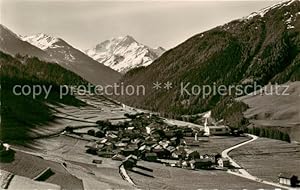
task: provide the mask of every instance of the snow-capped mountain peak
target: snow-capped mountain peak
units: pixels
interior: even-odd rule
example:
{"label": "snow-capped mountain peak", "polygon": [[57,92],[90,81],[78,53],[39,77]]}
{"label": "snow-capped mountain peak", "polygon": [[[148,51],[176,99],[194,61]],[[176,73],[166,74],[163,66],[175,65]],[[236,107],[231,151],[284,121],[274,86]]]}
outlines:
{"label": "snow-capped mountain peak", "polygon": [[35,46],[43,50],[47,49],[48,48],[56,48],[55,43],[56,43],[62,40],[59,38],[53,37],[43,33],[39,33],[34,35],[28,36],[21,36],[21,39],[24,41],[26,41]]}
{"label": "snow-capped mountain peak", "polygon": [[124,73],[133,68],[142,66],[146,66],[150,64],[162,54],[165,50],[161,47],[155,48],[151,48],[136,41],[132,36],[127,35],[123,37],[110,38],[110,40],[106,40],[100,43],[93,48],[86,50],[85,53],[95,60],[104,65],[108,66],[117,71]]}

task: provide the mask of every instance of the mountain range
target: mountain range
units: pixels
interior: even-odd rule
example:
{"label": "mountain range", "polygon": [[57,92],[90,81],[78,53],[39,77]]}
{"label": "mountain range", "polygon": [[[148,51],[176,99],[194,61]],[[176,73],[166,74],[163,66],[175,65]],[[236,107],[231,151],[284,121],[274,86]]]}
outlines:
{"label": "mountain range", "polygon": [[138,42],[132,37],[128,35],[124,37],[113,38],[109,40],[104,41],[100,43],[93,48],[86,50],[85,53],[98,62],[107,66],[121,73],[125,73],[131,69],[142,66],[146,66],[150,65],[153,61],[162,55],[165,51],[165,49],[161,47],[155,48],[151,48]]}
{"label": "mountain range", "polygon": [[151,48],[136,41],[133,37],[129,36],[114,38],[100,43],[93,48],[83,51],[77,49],[62,39],[48,35],[43,33],[39,33],[34,35],[26,36],[17,35],[6,27],[0,24],[1,39],[0,37],[0,50],[11,55],[21,54],[22,55],[34,56],[46,61],[57,63],[66,68],[76,73],[90,82],[94,84],[111,84],[116,82],[121,78],[119,73],[125,73],[131,69],[143,66],[148,66],[165,52],[165,49],[161,47],[155,48]]}
{"label": "mountain range", "polygon": [[[244,122],[242,113],[248,107],[235,101],[237,97],[233,95],[222,96],[218,94],[211,94],[203,98],[203,94],[193,95],[181,94],[181,83],[190,85],[185,89],[190,92],[193,85],[201,86],[206,85],[214,86],[227,85],[254,85],[254,83],[265,85],[269,83],[284,83],[290,81],[300,81],[300,0],[293,0],[280,3],[253,13],[248,16],[230,22],[193,36],[177,46],[165,52],[163,48],[154,49],[139,43],[130,36],[115,38],[107,40],[84,52],[75,48],[62,39],[43,34],[20,37],[2,25],[0,25],[0,50],[11,55],[17,54],[35,56],[45,61],[57,63],[67,69],[72,71],[88,81],[97,84],[110,84],[120,80],[123,86],[130,85],[143,85],[147,88],[145,96],[119,96],[114,98],[128,105],[149,110],[157,111],[169,117],[179,117],[183,115],[196,114],[209,110],[213,110],[213,117],[219,119],[224,118],[228,125],[234,127],[240,127]],[[154,89],[152,85],[158,82],[162,84],[171,84],[171,88],[158,90]],[[122,77],[118,71],[125,73]]]}
{"label": "mountain range", "polygon": [[116,82],[121,78],[121,74],[114,70],[104,65],[99,63],[88,56],[86,54],[75,48],[62,39],[58,38],[52,37],[48,35],[40,33],[32,36],[19,36],[4,26],[0,25],[1,38],[0,39],[0,50],[13,56],[17,54],[32,56],[38,57],[39,59],[50,62],[54,62],[71,71],[72,71],[85,79],[89,82],[93,84],[99,84],[104,85],[111,84]]}

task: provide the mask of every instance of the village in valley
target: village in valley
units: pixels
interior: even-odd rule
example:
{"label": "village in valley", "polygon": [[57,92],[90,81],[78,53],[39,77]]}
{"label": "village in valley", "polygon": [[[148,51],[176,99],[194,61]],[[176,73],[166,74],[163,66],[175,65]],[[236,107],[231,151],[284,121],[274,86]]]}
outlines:
{"label": "village in valley", "polygon": [[[222,158],[221,154],[211,155],[191,149],[191,147],[199,146],[204,141],[209,141],[209,134],[229,135],[230,129],[226,126],[206,126],[208,117],[206,117],[206,121],[204,129],[197,127],[182,126],[180,127],[168,123],[168,122],[154,114],[148,113],[138,113],[136,114],[124,114],[131,120],[113,125],[108,121],[98,121],[99,127],[87,131],[87,135],[98,138],[97,140],[93,141],[86,145],[86,153],[97,155],[100,157],[110,158],[114,160],[122,161],[126,169],[131,169],[137,165],[137,161],[140,159],[151,162],[157,162],[167,166],[184,168],[189,169],[226,169],[231,166],[228,158]],[[80,135],[73,131],[69,131],[69,135]],[[94,163],[101,163],[101,160],[94,160]]]}

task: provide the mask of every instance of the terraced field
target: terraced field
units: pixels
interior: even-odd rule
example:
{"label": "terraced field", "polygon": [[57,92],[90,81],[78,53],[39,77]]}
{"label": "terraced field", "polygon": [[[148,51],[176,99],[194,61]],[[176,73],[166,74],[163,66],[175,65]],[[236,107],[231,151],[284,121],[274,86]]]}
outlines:
{"label": "terraced field", "polygon": [[85,126],[95,126],[96,121],[101,120],[106,120],[106,119],[118,122],[118,120],[126,119],[124,116],[125,113],[134,112],[133,110],[124,108],[123,107],[108,100],[100,96],[95,97],[93,96],[77,96],[81,101],[87,103],[83,106],[78,107],[74,106],[59,104],[55,105],[51,104],[48,104],[53,112],[54,117],[53,121],[51,121],[44,123],[39,123],[36,127],[28,129],[29,130],[25,132],[28,133],[28,142],[24,142],[21,144],[27,144],[32,142],[29,139],[34,138],[38,138],[45,137],[57,134],[64,130],[66,126],[74,127],[75,128]]}
{"label": "terraced field", "polygon": [[79,189],[77,190],[83,189],[82,182],[81,180],[75,177],[69,173],[58,163],[42,159],[42,158],[28,154],[20,152],[16,152],[15,154],[14,161],[10,163],[1,163],[0,168],[3,170],[8,171],[16,175],[27,177],[32,179],[38,175],[44,170],[49,167],[50,167],[54,174],[44,181],[46,182],[55,184],[59,185],[63,188],[68,189]]}
{"label": "terraced field", "polygon": [[[224,150],[235,145],[245,141],[249,140],[249,137],[241,137],[223,136],[211,136],[211,137],[204,139],[208,141],[207,142],[203,141],[201,141],[197,144],[199,144],[199,147],[195,146],[190,147],[194,150],[200,151],[198,152],[201,154],[215,154],[220,153]],[[185,138],[187,142],[194,141],[194,138]]]}
{"label": "terraced field", "polygon": [[[283,86],[289,86],[285,93],[286,95],[276,95],[274,87],[273,89],[273,94],[269,95],[259,95],[261,94],[253,95],[249,95],[238,98],[239,101],[242,101],[248,105],[249,109],[244,112],[244,116],[250,120],[250,123],[254,124],[256,127],[273,128],[278,129],[284,132],[288,133],[292,141],[300,142],[300,100],[299,96],[300,92],[300,81],[293,82],[287,83]],[[278,88],[278,93],[283,93],[284,87]],[[271,92],[269,89],[269,94]]]}
{"label": "terraced field", "polygon": [[69,161],[67,161],[73,165],[69,168],[69,169],[78,175],[80,175],[79,177],[83,179],[84,188],[87,189],[95,189],[96,186],[98,190],[117,189],[133,189],[133,187],[119,175],[119,165],[122,163],[106,159],[101,158],[102,161],[103,159],[103,164],[100,165],[90,164],[79,162]]}
{"label": "terraced field", "polygon": [[129,175],[137,185],[139,188],[146,189],[157,189],[180,190],[184,190],[188,189],[192,190],[203,189],[214,189],[223,190],[228,189],[237,190],[246,189],[250,190],[265,189],[274,189],[274,187],[262,184],[233,175],[227,173],[223,171],[206,170],[202,170],[196,171],[178,168],[169,167],[163,166],[160,164],[145,162],[139,162],[140,165],[153,169],[153,174],[154,178],[149,177],[142,175],[129,171]]}
{"label": "terraced field", "polygon": [[14,176],[8,188],[8,190],[20,190],[18,189],[27,190],[43,190],[47,189],[56,190],[60,190],[61,188],[57,185],[43,182],[35,181],[25,177],[19,176]]}
{"label": "terraced field", "polygon": [[[42,129],[31,131],[31,137],[35,137],[25,145],[12,145],[16,149],[35,153],[42,156],[45,160],[41,158],[17,151],[14,162],[1,164],[1,169],[9,171],[17,175],[24,176],[32,179],[42,172],[45,168],[50,167],[55,174],[49,177],[46,182],[60,185],[64,189],[93,189],[97,186],[97,189],[130,189],[133,187],[122,179],[118,168],[121,163],[85,153],[85,146],[88,141],[62,135],[58,134],[67,126],[76,127],[88,126],[93,127],[98,120],[110,119],[115,122],[124,119],[124,113],[132,112],[134,110],[124,108],[105,99],[100,97],[79,96],[78,98],[87,103],[85,107],[78,107],[63,105],[50,105],[54,111],[54,115],[57,117],[54,122],[45,124]],[[104,160],[102,164],[97,166],[92,163],[93,159],[99,159]],[[79,132],[85,132],[87,129],[78,129]],[[64,163],[66,168],[62,167],[60,163]]]}
{"label": "terraced field", "polygon": [[[94,189],[94,188],[106,190],[109,189],[132,189],[132,186],[122,179],[122,178],[119,174],[119,168],[120,162],[112,160],[108,158],[100,158],[100,157],[85,153],[86,148],[84,146],[89,142],[87,141],[78,139],[62,135],[54,137],[38,139],[33,142],[29,148],[21,147],[17,147],[24,150],[33,151],[36,153],[43,154],[43,157],[50,159],[59,159],[60,162],[66,163],[67,170],[72,174],[78,178],[83,180],[82,181],[84,189]],[[100,165],[92,164],[93,159],[100,159],[104,162]]]}
{"label": "terraced field", "polygon": [[229,155],[240,164],[244,168],[251,174],[258,177],[262,179],[269,180],[274,182],[278,182],[278,175],[283,172],[291,173],[295,175],[300,175],[300,145],[287,143],[287,142],[265,138],[260,138],[255,141],[234,150]]}

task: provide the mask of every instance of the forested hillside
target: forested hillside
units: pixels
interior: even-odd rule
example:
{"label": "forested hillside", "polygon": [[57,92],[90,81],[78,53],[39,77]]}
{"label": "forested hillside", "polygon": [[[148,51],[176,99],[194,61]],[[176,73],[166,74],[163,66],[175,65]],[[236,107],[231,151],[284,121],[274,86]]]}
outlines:
{"label": "forested hillside", "polygon": [[[131,70],[123,77],[122,81],[126,85],[146,85],[146,96],[125,96],[117,97],[120,101],[133,106],[158,111],[170,117],[177,117],[183,114],[193,114],[203,112],[209,110],[213,110],[213,115],[217,118],[225,118],[230,125],[234,127],[239,127],[244,122],[242,119],[242,111],[248,107],[242,103],[238,103],[234,101],[235,96],[210,95],[204,98],[200,95],[190,96],[180,94],[180,83],[191,83],[190,87],[194,85],[208,85],[212,86],[229,85],[235,85],[240,84],[244,85],[256,83],[262,85],[272,82],[283,83],[287,81],[296,81],[300,79],[300,1],[292,1],[278,4],[274,6],[249,16],[212,29],[208,31],[195,35],[181,44],[165,53],[150,66]],[[156,90],[152,88],[156,81],[162,83],[171,82],[174,87],[170,90]]]}
{"label": "forested hillside", "polygon": [[[28,138],[28,133],[32,129],[50,121],[53,120],[51,109],[46,103],[50,103],[55,104],[60,103],[79,106],[84,104],[74,97],[69,95],[60,100],[59,95],[59,85],[72,85],[87,84],[87,82],[80,77],[70,71],[69,71],[54,63],[43,62],[36,58],[32,58],[24,57],[19,55],[15,58],[0,51],[1,81],[1,129],[0,127],[1,140],[13,140],[17,139],[20,143]],[[28,85],[32,87],[34,85],[43,85],[46,87],[52,86],[52,87],[49,97],[45,98],[45,93],[43,93],[34,99],[31,94],[27,96],[22,95],[20,96],[14,94],[13,89],[14,85]]]}

